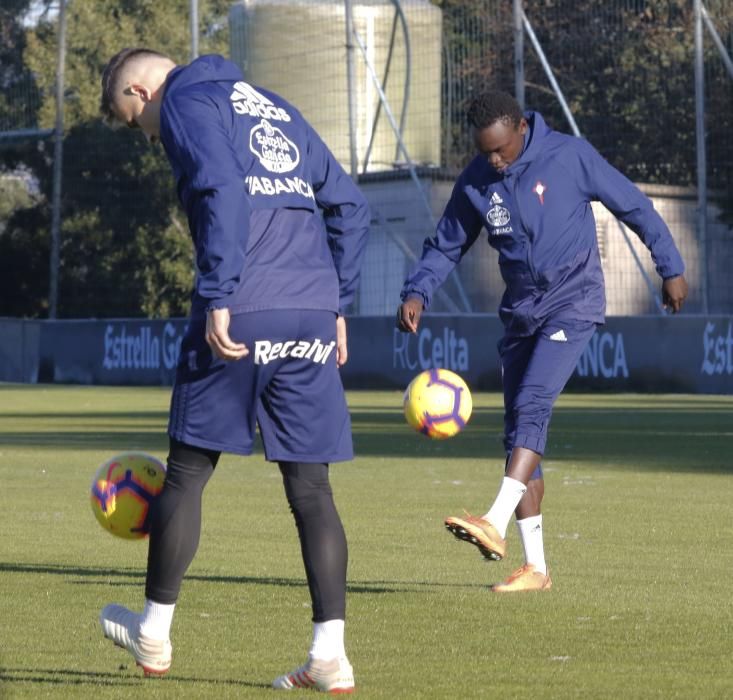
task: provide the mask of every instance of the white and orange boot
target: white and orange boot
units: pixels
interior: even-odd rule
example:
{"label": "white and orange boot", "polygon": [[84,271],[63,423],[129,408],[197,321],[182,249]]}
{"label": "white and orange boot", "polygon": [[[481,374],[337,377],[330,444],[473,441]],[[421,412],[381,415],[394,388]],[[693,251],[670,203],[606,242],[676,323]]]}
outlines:
{"label": "white and orange boot", "polygon": [[172,659],[172,646],[169,640],[163,641],[156,640],[143,636],[139,630],[141,616],[120,605],[110,604],[105,607],[100,614],[100,622],[105,637],[113,641],[115,645],[125,649],[131,654],[146,676],[161,676],[168,672]]}
{"label": "white and orange boot", "polygon": [[326,661],[310,657],[304,665],[289,673],[278,677],[273,682],[273,688],[281,690],[310,689],[331,694],[346,694],[353,693],[355,688],[353,669],[346,657],[330,659]]}

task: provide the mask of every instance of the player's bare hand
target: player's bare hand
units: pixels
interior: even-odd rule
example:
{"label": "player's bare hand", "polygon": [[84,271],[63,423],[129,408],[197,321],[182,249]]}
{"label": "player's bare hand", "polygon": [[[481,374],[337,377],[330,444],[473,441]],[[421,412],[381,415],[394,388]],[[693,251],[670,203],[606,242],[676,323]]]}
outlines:
{"label": "player's bare hand", "polygon": [[408,299],[402,303],[397,312],[396,323],[396,327],[400,330],[404,332],[416,333],[418,328],[423,310],[423,305],[421,300],[413,297]]}
{"label": "player's bare hand", "polygon": [[226,308],[210,310],[207,314],[205,339],[212,351],[218,358],[229,361],[233,361],[241,359],[249,354],[249,351],[245,344],[234,342],[229,335],[230,311]]}
{"label": "player's bare hand", "polygon": [[347,361],[348,357],[346,322],[344,316],[338,316],[336,322],[336,332],[337,354],[336,352],[337,366],[339,367],[343,366]]}
{"label": "player's bare hand", "polygon": [[688,294],[688,285],[683,275],[665,279],[662,286],[662,295],[663,305],[665,309],[669,309],[674,313],[678,313],[681,309],[684,302]]}

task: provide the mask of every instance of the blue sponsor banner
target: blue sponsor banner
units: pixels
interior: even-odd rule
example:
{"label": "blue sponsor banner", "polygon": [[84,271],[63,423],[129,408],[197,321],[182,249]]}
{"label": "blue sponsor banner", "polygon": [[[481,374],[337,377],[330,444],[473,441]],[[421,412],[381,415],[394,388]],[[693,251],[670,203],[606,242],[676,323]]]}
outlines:
{"label": "blue sponsor banner", "polygon": [[580,360],[569,386],[637,391],[733,394],[733,317],[613,317],[597,331]]}
{"label": "blue sponsor banner", "polygon": [[[733,394],[733,316],[702,317],[665,316],[661,317],[612,317],[594,334],[580,359],[568,385],[569,390],[592,390]],[[473,389],[501,390],[501,372],[497,344],[503,333],[502,325],[496,315],[450,316],[424,315],[418,334],[404,334],[396,330],[392,318],[355,318],[349,325],[349,363],[342,369],[345,386],[357,388],[404,387],[417,372],[432,367],[445,367],[460,373]]]}
{"label": "blue sponsor banner", "polygon": [[48,321],[41,327],[39,381],[45,382],[121,385],[165,385],[173,382],[181,342],[186,326],[186,319],[155,320],[114,319],[99,321]]}
{"label": "blue sponsor banner", "polygon": [[[38,321],[0,320],[0,357],[6,358],[3,381],[130,385],[169,385],[173,382],[179,349],[186,326],[186,319],[150,320],[123,319],[103,320]],[[612,317],[596,332],[583,353],[567,389],[588,390],[679,392],[733,394],[733,316],[664,317]],[[403,334],[395,328],[393,317],[357,317],[348,320],[349,360],[341,372],[346,388],[404,388],[418,372],[433,367],[444,367],[460,373],[474,390],[501,390],[501,373],[497,345],[504,331],[495,315],[454,316],[425,314],[417,334]]]}
{"label": "blue sponsor banner", "polygon": [[344,383],[347,388],[404,388],[417,373],[432,367],[442,367],[454,371],[464,377],[471,386],[487,389],[499,389],[501,382],[501,373],[498,361],[497,344],[502,334],[502,326],[495,315],[456,316],[424,315],[417,334],[401,333],[395,326],[393,318],[376,317],[351,319],[348,324],[349,362],[341,369]]}

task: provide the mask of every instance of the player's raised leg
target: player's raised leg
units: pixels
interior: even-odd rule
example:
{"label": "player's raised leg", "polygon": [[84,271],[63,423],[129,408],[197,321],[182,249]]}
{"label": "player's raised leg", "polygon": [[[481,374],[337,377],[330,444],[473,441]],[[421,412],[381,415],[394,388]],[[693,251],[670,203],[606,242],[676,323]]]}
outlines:
{"label": "player's raised leg", "polygon": [[[515,447],[512,456],[520,444],[544,454],[551,414],[554,404],[573,372],[579,358],[595,330],[595,324],[587,322],[550,323],[538,333],[534,347],[515,391],[505,392],[505,402],[514,418],[513,431],[506,436]],[[525,555],[525,564],[513,573],[503,582],[493,586],[492,590],[497,593],[514,592],[547,591],[552,585],[545,559],[541,504],[544,494],[544,481],[541,467],[539,461],[528,482],[528,491],[516,507],[517,524]],[[507,476],[525,475],[511,459],[507,467]]]}
{"label": "player's raised leg", "polygon": [[481,517],[474,516],[467,513],[462,517],[451,516],[445,520],[445,527],[457,538],[475,545],[487,560],[500,560],[506,555],[506,529],[514,511],[527,490],[526,483],[539,462],[540,456],[532,451],[522,448],[514,449],[508,463],[517,465],[513,473],[517,478],[506,476],[502,480],[499,491],[489,511]]}
{"label": "player's raised leg", "polygon": [[[479,518],[472,516],[445,519],[446,527],[457,537],[477,546],[486,559],[501,559],[506,551],[506,531],[512,515],[525,497],[528,484],[539,468],[546,444],[548,429],[554,403],[570,377],[583,350],[595,330],[595,324],[589,322],[558,325],[550,324],[540,330],[534,337],[524,338],[505,337],[500,344],[503,372],[505,404],[505,447],[510,451],[504,476],[495,500],[487,513]],[[540,499],[527,505],[529,512],[525,516],[538,516]]]}
{"label": "player's raised leg", "polygon": [[[511,513],[523,497],[526,490],[525,485],[520,482],[504,479],[501,484],[499,492],[495,500],[494,520],[488,520],[488,513],[481,517],[474,516],[467,514],[463,517],[450,517],[445,520],[446,528],[457,538],[475,545],[488,561],[503,559],[506,553],[506,525],[511,517]],[[524,372],[532,355],[536,342],[535,337],[513,336],[505,336],[498,345],[502,366],[502,380],[504,399],[504,443],[506,451],[505,474],[512,452],[514,438],[516,434],[516,418],[513,408],[513,401],[518,389]]]}
{"label": "player's raised leg", "polygon": [[117,645],[127,650],[147,675],[163,675],[170,669],[172,658],[172,646],[170,640],[170,630],[176,602],[184,575],[192,560],[198,547],[201,527],[201,500],[203,489],[213,472],[219,457],[218,452],[190,446],[171,439],[166,478],[163,490],[153,507],[152,513],[146,585],[146,602],[141,615],[119,605],[107,605],[100,614],[100,622],[104,635]]}

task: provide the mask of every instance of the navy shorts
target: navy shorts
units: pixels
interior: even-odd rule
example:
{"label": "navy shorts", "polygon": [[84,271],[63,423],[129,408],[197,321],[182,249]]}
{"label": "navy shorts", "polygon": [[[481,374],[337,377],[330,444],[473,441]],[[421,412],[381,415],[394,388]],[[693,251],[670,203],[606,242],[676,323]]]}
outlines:
{"label": "navy shorts", "polygon": [[336,316],[334,312],[307,310],[268,310],[231,316],[229,335],[236,342],[245,342],[250,354],[239,361],[223,361],[214,356],[205,340],[205,319],[191,321],[182,342],[172,397],[168,432],[171,437],[186,444],[226,452],[248,455],[253,451],[256,423],[260,429],[266,457],[269,461],[322,462],[327,463],[352,459],[353,453],[350,418],[336,359]]}
{"label": "navy shorts", "polygon": [[[501,357],[505,412],[504,421],[504,444],[508,455],[514,447],[524,447],[544,455],[549,424],[554,404],[575,369],[577,363],[597,327],[594,322],[579,322],[549,321],[532,336],[506,336],[498,343]],[[542,478],[541,467],[537,467],[531,478]]]}

